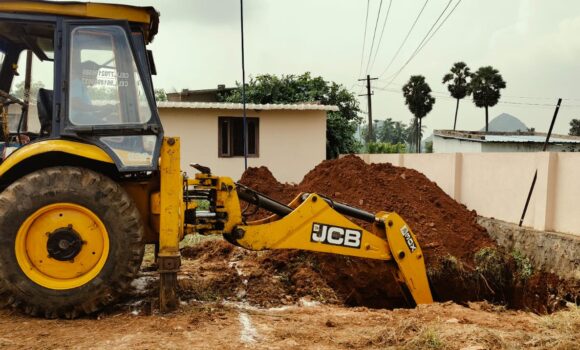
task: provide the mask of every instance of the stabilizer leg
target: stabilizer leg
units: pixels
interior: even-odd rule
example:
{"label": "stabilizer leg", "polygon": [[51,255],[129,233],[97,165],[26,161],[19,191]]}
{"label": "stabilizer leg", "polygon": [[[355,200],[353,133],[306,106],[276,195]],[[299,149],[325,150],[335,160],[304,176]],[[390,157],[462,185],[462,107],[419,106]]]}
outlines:
{"label": "stabilizer leg", "polygon": [[179,245],[183,232],[183,179],[180,170],[180,142],[178,138],[164,138],[161,150],[160,169],[161,180],[160,197],[160,222],[158,263],[160,276],[160,312],[169,312],[174,310],[178,307],[177,284],[177,273],[181,264]]}
{"label": "stabilizer leg", "polygon": [[171,312],[177,309],[179,301],[177,294],[177,274],[180,264],[180,257],[159,257],[158,261],[159,265],[160,281],[159,299],[160,307],[160,311],[163,313]]}

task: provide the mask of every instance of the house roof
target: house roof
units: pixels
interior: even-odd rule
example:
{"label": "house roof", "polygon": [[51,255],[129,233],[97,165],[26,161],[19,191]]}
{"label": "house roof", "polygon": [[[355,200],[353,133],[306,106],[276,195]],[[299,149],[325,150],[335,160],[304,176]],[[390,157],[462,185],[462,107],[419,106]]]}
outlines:
{"label": "house roof", "polygon": [[[441,130],[434,130],[434,136],[450,139],[456,139],[464,141],[487,143],[544,143],[548,134],[530,131],[528,132],[491,132],[463,131]],[[550,144],[580,144],[580,137],[573,136],[552,134],[550,138]]]}
{"label": "house roof", "polygon": [[[243,105],[240,103],[207,102],[185,102],[161,101],[157,103],[159,109],[170,108],[195,109],[215,109],[238,110],[243,109]],[[332,105],[308,104],[259,104],[247,103],[246,108],[250,110],[293,110],[312,111],[316,110],[329,111],[338,111],[339,107]]]}

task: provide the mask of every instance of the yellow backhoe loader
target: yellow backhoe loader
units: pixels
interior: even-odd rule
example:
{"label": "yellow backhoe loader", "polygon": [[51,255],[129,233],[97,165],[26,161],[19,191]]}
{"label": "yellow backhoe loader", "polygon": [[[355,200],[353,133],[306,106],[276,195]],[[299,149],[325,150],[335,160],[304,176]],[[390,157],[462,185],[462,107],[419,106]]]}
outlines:
{"label": "yellow backhoe loader", "polygon": [[[233,244],[251,250],[278,249],[298,249],[374,259],[385,261],[385,268],[391,268],[410,300],[418,304],[432,302],[422,251],[412,230],[396,213],[369,213],[331,200],[315,193],[302,193],[289,204],[282,204],[224,177],[212,175],[208,168],[195,164],[195,178],[187,178],[180,168],[180,139],[164,135],[156,106],[151,77],[156,72],[152,54],[146,48],[158,31],[159,15],[153,8],[93,3],[34,1],[2,1],[0,5],[0,101],[3,125],[0,171],[0,301],[33,315],[72,318],[97,311],[126,292],[139,270],[146,244],[155,244],[160,283],[160,310],[166,312],[178,307],[177,274],[181,264],[179,243],[186,234],[222,235]],[[23,70],[17,65],[21,56],[36,59],[54,81],[37,91],[30,88],[30,68],[24,71],[24,97],[10,93],[14,80]],[[273,212],[270,218],[252,222],[245,220],[240,204],[241,200]],[[368,222],[368,230],[356,224],[347,217]],[[198,210],[199,202],[209,203],[209,210]],[[30,130],[34,120],[40,130]]]}

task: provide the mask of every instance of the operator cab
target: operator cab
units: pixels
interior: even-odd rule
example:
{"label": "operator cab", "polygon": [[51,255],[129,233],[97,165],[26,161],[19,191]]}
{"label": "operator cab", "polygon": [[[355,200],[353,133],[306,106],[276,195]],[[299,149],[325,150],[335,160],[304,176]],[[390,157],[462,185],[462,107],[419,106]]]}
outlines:
{"label": "operator cab", "polygon": [[[0,148],[3,160],[12,153],[32,143],[50,139],[70,139],[92,144],[101,148],[114,160],[119,171],[156,171],[163,131],[156,108],[151,77],[155,70],[151,54],[145,47],[157,32],[158,14],[151,8],[90,3],[33,1],[29,2],[0,2]],[[130,20],[118,20],[114,18],[127,18]]]}

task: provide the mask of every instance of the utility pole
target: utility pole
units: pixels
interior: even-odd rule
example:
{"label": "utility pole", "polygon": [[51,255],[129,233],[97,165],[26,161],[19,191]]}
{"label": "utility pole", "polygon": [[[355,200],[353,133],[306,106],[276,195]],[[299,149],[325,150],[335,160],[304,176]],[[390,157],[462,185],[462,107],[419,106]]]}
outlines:
{"label": "utility pole", "polygon": [[371,143],[374,134],[373,131],[372,107],[372,102],[371,97],[373,93],[371,90],[371,80],[376,80],[379,78],[370,78],[370,75],[367,75],[366,79],[359,79],[357,80],[360,81],[364,81],[366,80],[367,84],[367,94],[363,94],[358,96],[367,96],[368,104],[368,126],[367,141],[367,145]]}
{"label": "utility pole", "polygon": [[246,91],[245,68],[245,55],[244,32],[244,23],[243,4],[243,0],[240,0],[240,12],[241,34],[241,54],[242,76],[242,88],[243,122],[243,141],[244,149],[244,171],[246,171],[248,167],[248,129],[247,122],[246,99]]}

